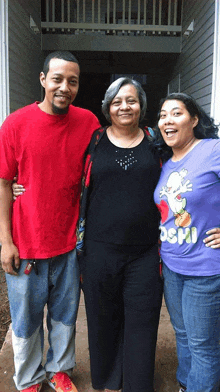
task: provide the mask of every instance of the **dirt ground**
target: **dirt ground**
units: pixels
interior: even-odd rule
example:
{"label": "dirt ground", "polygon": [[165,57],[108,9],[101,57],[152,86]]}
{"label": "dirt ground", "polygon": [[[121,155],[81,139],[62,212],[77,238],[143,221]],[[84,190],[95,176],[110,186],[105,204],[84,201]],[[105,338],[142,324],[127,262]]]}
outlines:
{"label": "dirt ground", "polygon": [[0,314],[0,350],[4,341],[5,337],[5,336],[8,330],[9,325],[11,321],[10,314],[8,298],[7,293],[7,289],[4,271],[2,269],[0,265]]}

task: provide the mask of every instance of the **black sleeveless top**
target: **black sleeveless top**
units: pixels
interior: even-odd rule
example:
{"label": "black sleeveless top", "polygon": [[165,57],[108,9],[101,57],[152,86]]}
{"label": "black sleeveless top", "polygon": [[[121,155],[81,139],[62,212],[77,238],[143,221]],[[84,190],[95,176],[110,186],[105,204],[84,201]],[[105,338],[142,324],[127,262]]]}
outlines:
{"label": "black sleeveless top", "polygon": [[159,160],[151,150],[146,136],[138,146],[129,148],[123,148],[117,147],[110,142],[106,133],[98,144],[94,158],[91,175],[90,191],[86,223],[85,239],[117,244],[128,245],[143,245],[147,246],[157,242],[159,234],[159,214],[153,200],[153,193],[159,179],[160,173],[160,169]]}

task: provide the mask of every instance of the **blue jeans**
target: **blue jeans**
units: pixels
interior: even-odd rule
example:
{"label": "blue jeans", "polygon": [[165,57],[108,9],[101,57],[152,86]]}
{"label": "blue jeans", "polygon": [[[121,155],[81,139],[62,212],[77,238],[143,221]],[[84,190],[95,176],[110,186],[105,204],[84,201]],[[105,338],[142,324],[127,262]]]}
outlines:
{"label": "blue jeans", "polygon": [[178,362],[177,379],[182,385],[187,387],[187,391],[192,392],[217,392],[220,385],[220,275],[208,276],[188,276],[179,274],[172,271],[164,264],[163,267],[165,300],[176,336]]}
{"label": "blue jeans", "polygon": [[[44,380],[47,372],[49,379],[55,372],[64,371],[70,374],[75,364],[75,324],[77,315],[79,300],[79,269],[75,250],[65,254],[50,258],[37,260],[38,276],[33,269],[29,275],[23,274],[28,260],[21,260],[21,265],[18,276],[6,275],[12,321],[12,341],[14,353],[15,372],[14,379],[17,389],[21,390]],[[43,333],[43,317],[45,304],[47,307],[47,321],[49,345],[47,356],[46,364],[42,367],[43,347],[44,338]]]}

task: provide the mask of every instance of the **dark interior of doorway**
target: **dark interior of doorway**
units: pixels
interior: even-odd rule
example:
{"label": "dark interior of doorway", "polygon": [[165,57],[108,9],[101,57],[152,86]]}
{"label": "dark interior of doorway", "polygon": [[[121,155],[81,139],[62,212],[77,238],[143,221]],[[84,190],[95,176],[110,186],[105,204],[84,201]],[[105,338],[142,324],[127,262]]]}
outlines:
{"label": "dark interior of doorway", "polygon": [[98,118],[100,122],[103,126],[107,125],[107,121],[103,115],[101,109],[102,101],[104,97],[105,92],[110,84],[111,75],[105,73],[101,74],[93,73],[82,73],[80,76],[80,85],[78,93],[76,98],[74,102],[74,105],[91,110]]}

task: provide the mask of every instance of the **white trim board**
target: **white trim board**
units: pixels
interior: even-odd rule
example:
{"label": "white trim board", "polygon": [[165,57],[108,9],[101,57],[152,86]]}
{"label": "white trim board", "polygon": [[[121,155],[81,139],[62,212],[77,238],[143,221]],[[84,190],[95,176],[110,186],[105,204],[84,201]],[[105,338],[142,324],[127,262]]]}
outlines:
{"label": "white trim board", "polygon": [[1,101],[0,108],[0,126],[10,111],[9,100],[9,69],[8,46],[8,0],[0,0],[0,103]]}
{"label": "white trim board", "polygon": [[220,124],[220,4],[219,0],[215,0],[215,21],[214,42],[213,64],[212,92],[211,107],[211,115],[214,119],[216,124]]}

